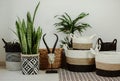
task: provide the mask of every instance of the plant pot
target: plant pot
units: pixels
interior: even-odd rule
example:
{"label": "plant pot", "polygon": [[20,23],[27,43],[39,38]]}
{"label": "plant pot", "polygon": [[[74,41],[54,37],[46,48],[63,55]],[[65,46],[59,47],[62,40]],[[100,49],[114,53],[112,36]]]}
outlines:
{"label": "plant pot", "polygon": [[21,59],[20,52],[6,52],[6,69],[13,71],[21,70]]}
{"label": "plant pot", "polygon": [[67,50],[65,51],[66,55],[66,58],[68,70],[76,72],[91,72],[95,70],[95,58],[93,54],[90,54],[92,53],[88,50]]}
{"label": "plant pot", "polygon": [[96,69],[96,74],[102,76],[113,77],[120,76],[120,52],[115,52],[109,51],[111,52],[99,52],[97,55],[96,53],[95,59],[96,63],[96,67],[97,71]]}
{"label": "plant pot", "polygon": [[22,73],[25,75],[34,75],[38,74],[39,70],[39,54],[30,54],[32,55],[25,54],[21,54],[22,68]]}

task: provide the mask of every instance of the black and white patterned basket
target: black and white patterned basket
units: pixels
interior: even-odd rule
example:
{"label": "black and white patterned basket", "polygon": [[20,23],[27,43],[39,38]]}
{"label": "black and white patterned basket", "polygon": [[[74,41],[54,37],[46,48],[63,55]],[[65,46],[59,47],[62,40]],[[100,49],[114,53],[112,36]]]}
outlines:
{"label": "black and white patterned basket", "polygon": [[27,55],[22,54],[21,56],[22,66],[22,73],[25,75],[34,75],[38,74],[39,70],[39,54]]}

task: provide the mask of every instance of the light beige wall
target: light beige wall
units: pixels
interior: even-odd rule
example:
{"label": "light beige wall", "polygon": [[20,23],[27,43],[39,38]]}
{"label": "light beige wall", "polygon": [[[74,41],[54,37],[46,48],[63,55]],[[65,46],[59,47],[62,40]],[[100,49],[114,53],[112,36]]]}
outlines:
{"label": "light beige wall", "polygon": [[[119,34],[120,28],[120,0],[40,0],[41,2],[36,18],[35,25],[36,26],[40,25],[42,28],[44,33],[46,32],[50,34],[54,32],[56,32],[53,24],[58,21],[53,17],[56,15],[60,15],[66,12],[70,14],[72,18],[76,17],[79,13],[84,12],[91,14],[82,21],[84,21],[89,23],[89,24],[93,27],[82,34],[85,35],[91,35],[95,33],[99,36],[97,37],[102,37],[104,41],[111,41],[115,38],[119,39],[118,40],[118,49],[116,50],[120,51],[120,32]],[[5,54],[3,46],[4,46],[3,41],[2,43],[1,38],[4,38],[8,41],[12,41],[16,40],[16,36],[14,35],[10,29],[15,30],[15,21],[18,15],[20,18],[24,18],[27,16],[25,16],[27,11],[31,11],[33,14],[33,11],[36,5],[39,0],[0,0],[0,61],[5,59]],[[51,38],[48,36],[48,42],[50,47],[52,47],[53,43],[52,39],[52,36]],[[59,33],[60,38],[62,38],[63,34]],[[41,42],[41,47],[44,47],[44,45],[42,41]],[[51,36],[53,35],[49,35]]]}

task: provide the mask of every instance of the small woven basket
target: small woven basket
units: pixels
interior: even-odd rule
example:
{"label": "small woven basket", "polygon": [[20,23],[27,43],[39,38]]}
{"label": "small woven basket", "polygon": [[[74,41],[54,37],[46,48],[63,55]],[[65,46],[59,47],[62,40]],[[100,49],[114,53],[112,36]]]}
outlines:
{"label": "small woven basket", "polygon": [[[39,49],[40,57],[39,61],[40,59],[40,69],[43,70],[51,68],[50,67],[50,65],[48,61],[48,54],[47,49],[46,49],[42,48],[44,49]],[[53,69],[54,67],[56,69],[61,67],[61,62],[62,58],[60,57],[62,57],[63,49],[61,48],[56,48],[55,51],[55,61],[53,65]],[[52,51],[52,48],[49,50]]]}

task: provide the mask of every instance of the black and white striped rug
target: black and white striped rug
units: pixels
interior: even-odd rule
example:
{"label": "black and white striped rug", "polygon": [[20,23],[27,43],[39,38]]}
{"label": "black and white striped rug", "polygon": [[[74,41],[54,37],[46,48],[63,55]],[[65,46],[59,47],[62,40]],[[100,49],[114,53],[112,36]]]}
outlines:
{"label": "black and white striped rug", "polygon": [[60,69],[59,72],[60,81],[120,81],[120,77],[104,77],[96,75],[96,73],[94,72],[85,72],[87,73],[79,72],[72,72],[64,69]]}

